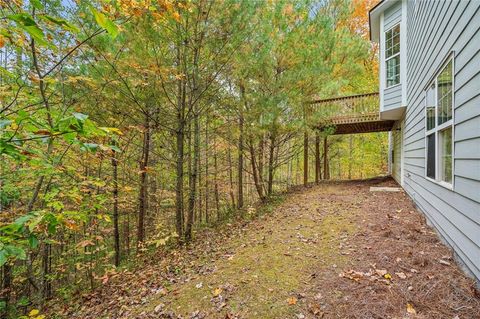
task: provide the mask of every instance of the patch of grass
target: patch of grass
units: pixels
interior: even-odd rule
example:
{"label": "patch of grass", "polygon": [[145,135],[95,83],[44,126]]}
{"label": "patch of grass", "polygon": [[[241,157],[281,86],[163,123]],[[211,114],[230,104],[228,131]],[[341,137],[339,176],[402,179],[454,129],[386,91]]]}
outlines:
{"label": "patch of grass", "polygon": [[[232,257],[215,261],[216,271],[207,275],[202,275],[183,284],[172,287],[174,291],[167,296],[153,299],[146,307],[152,309],[161,302],[166,304],[168,308],[176,313],[186,315],[198,310],[205,312],[208,318],[224,318],[227,310],[249,318],[270,318],[289,317],[295,313],[296,306],[287,304],[287,298],[294,295],[313,272],[317,272],[323,268],[329,267],[334,263],[341,267],[349,258],[340,254],[338,248],[343,238],[354,232],[356,228],[350,220],[351,212],[338,212],[338,207],[327,207],[325,216],[318,216],[316,203],[312,202],[307,212],[297,216],[277,214],[263,220],[261,230],[250,229],[243,237],[233,239],[225,245],[236,254]],[[279,206],[286,199],[281,195],[257,209],[255,216],[262,216],[284,208]],[[221,294],[226,300],[226,306],[220,310],[216,308],[218,304],[214,298],[213,290],[227,286],[232,290],[222,288]]]}

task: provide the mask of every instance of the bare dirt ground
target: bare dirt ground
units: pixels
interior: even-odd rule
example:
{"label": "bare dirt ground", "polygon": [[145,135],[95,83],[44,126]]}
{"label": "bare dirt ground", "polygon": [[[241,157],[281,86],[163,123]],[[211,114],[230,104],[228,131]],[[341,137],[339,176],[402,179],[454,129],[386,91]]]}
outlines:
{"label": "bare dirt ground", "polygon": [[282,203],[249,222],[240,222],[196,235],[198,239],[193,246],[151,258],[142,268],[134,272],[115,273],[106,279],[104,286],[93,293],[79,297],[78,302],[54,310],[59,315],[72,318],[324,318],[480,318],[480,297],[472,280],[464,275],[452,258],[452,252],[440,242],[435,232],[426,225],[423,215],[416,210],[405,193],[369,192],[369,186],[397,186],[392,180],[374,181],[327,183],[305,189],[300,189],[289,194]]}

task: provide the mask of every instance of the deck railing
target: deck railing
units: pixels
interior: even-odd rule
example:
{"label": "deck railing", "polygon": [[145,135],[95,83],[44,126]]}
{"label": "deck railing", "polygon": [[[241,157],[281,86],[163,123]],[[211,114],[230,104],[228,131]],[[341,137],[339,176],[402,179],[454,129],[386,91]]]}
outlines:
{"label": "deck railing", "polygon": [[357,122],[365,122],[375,120],[379,118],[379,96],[378,91],[374,93],[363,94],[348,96],[314,100],[310,102],[310,110],[319,121],[326,124],[330,123],[337,124]]}

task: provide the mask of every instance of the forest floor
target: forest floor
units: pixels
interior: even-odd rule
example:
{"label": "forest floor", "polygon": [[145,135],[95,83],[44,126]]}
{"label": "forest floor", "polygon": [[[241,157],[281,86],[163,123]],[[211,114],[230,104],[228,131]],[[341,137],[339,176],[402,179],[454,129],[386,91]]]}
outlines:
{"label": "forest floor", "polygon": [[104,285],[92,293],[79,297],[77,302],[54,310],[57,314],[70,318],[311,318],[480,318],[480,297],[472,280],[464,275],[453,259],[451,251],[440,242],[436,234],[425,222],[423,215],[416,210],[405,192],[369,192],[370,186],[397,186],[392,180],[374,181],[332,182],[293,191],[282,202],[261,211],[250,210],[250,214],[259,215],[251,221],[240,221],[197,234],[197,240],[192,246],[148,259],[144,266],[135,271],[112,274],[104,280]]}

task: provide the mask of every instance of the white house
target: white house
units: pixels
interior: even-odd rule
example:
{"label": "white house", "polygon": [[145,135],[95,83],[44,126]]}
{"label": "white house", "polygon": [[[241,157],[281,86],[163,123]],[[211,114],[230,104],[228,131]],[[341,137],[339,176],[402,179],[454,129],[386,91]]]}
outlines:
{"label": "white house", "polygon": [[384,0],[370,10],[371,40],[379,43],[380,51],[380,117],[385,120],[395,120],[391,136],[391,174],[411,197],[447,244],[451,246],[460,261],[470,273],[480,281],[480,0],[431,1],[427,0]]}

